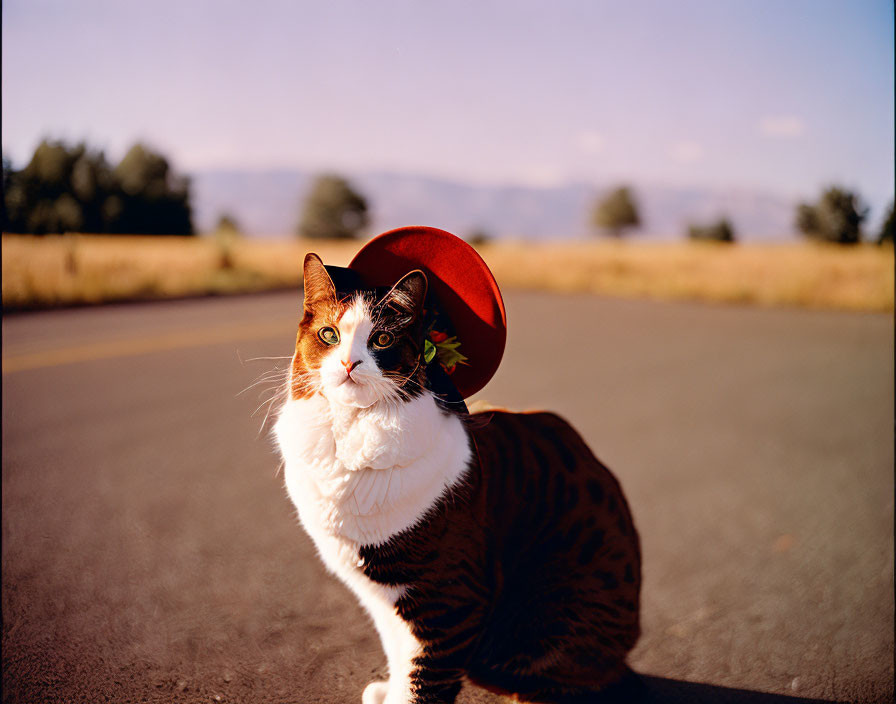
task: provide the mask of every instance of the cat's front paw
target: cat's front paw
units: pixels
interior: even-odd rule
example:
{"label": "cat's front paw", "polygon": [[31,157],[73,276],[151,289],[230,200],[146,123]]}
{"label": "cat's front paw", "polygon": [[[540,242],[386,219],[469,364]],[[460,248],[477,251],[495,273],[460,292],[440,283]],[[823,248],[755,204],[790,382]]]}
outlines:
{"label": "cat's front paw", "polygon": [[365,688],[362,695],[362,704],[383,704],[388,693],[388,682],[382,681],[375,681],[369,683]]}

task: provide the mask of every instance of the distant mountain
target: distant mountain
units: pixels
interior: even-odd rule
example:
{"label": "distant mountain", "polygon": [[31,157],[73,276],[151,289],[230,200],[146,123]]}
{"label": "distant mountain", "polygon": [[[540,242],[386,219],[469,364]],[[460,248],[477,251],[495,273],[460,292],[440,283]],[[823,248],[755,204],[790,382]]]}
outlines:
{"label": "distant mountain", "polygon": [[[609,187],[577,183],[554,187],[477,185],[426,176],[382,172],[345,175],[367,198],[372,210],[372,232],[377,232],[408,224],[425,224],[439,227],[463,236],[479,229],[497,238],[542,239],[582,238],[591,235],[587,219],[595,198]],[[652,239],[681,239],[689,222],[704,223],[724,215],[730,219],[739,238],[746,241],[794,240],[793,226],[794,203],[777,195],[742,189],[681,188],[645,185],[633,188],[641,210],[643,226],[634,236]],[[314,175],[300,170],[255,171],[211,170],[193,174],[193,201],[196,225],[203,231],[211,230],[222,213],[231,213],[249,234],[267,236],[287,236],[295,230],[303,200]]]}

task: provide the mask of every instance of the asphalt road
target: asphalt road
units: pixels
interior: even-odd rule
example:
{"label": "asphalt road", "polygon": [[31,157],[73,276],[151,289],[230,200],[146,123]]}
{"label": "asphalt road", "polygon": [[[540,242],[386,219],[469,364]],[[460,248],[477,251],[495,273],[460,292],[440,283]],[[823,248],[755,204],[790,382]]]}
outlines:
{"label": "asphalt road", "polygon": [[[254,411],[267,384],[237,395],[279,361],[247,359],[291,354],[300,297],[292,293],[15,315],[3,319],[2,646],[3,702],[358,702],[365,683],[385,668],[375,631],[346,589],[324,572],[286,497],[271,440]],[[503,366],[480,397],[514,408],[550,408],[568,417],[622,481],[641,535],[644,555],[643,636],[632,657],[634,668],[647,675],[648,701],[780,704],[808,700],[893,702],[893,318],[889,316],[622,301],[580,296],[509,293],[509,344]],[[486,701],[486,696],[466,690],[463,702]]]}

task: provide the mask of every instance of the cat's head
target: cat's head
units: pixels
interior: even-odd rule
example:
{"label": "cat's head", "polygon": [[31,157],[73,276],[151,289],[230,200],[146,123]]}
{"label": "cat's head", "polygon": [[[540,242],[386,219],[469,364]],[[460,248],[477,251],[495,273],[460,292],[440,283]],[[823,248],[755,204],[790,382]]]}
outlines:
{"label": "cat's head", "polygon": [[390,289],[363,291],[345,295],[339,293],[317,254],[307,254],[304,263],[304,309],[298,332],[291,371],[290,393],[292,398],[302,398],[320,392],[331,401],[342,405],[366,408],[383,401],[395,401],[417,396],[425,387],[426,375],[424,359],[424,306],[428,281],[423,271],[415,270],[405,275]]}

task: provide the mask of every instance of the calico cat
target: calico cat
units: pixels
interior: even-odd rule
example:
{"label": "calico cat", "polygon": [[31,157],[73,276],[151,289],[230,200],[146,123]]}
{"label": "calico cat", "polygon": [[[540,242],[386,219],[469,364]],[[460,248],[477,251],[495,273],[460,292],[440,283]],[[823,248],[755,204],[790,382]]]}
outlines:
{"label": "calico cat", "polygon": [[551,413],[462,413],[429,389],[424,354],[426,278],[421,270],[410,272],[387,291],[338,292],[319,257],[309,253],[304,264],[305,298],[291,368],[289,395],[274,429],[285,463],[286,488],[325,565],[352,589],[373,619],[388,660],[389,682],[371,682],[362,693],[362,704],[454,702],[464,679],[493,691],[516,695],[521,701],[583,701],[630,675],[624,659],[639,636],[640,550],[638,536],[618,482],[566,422]]}

